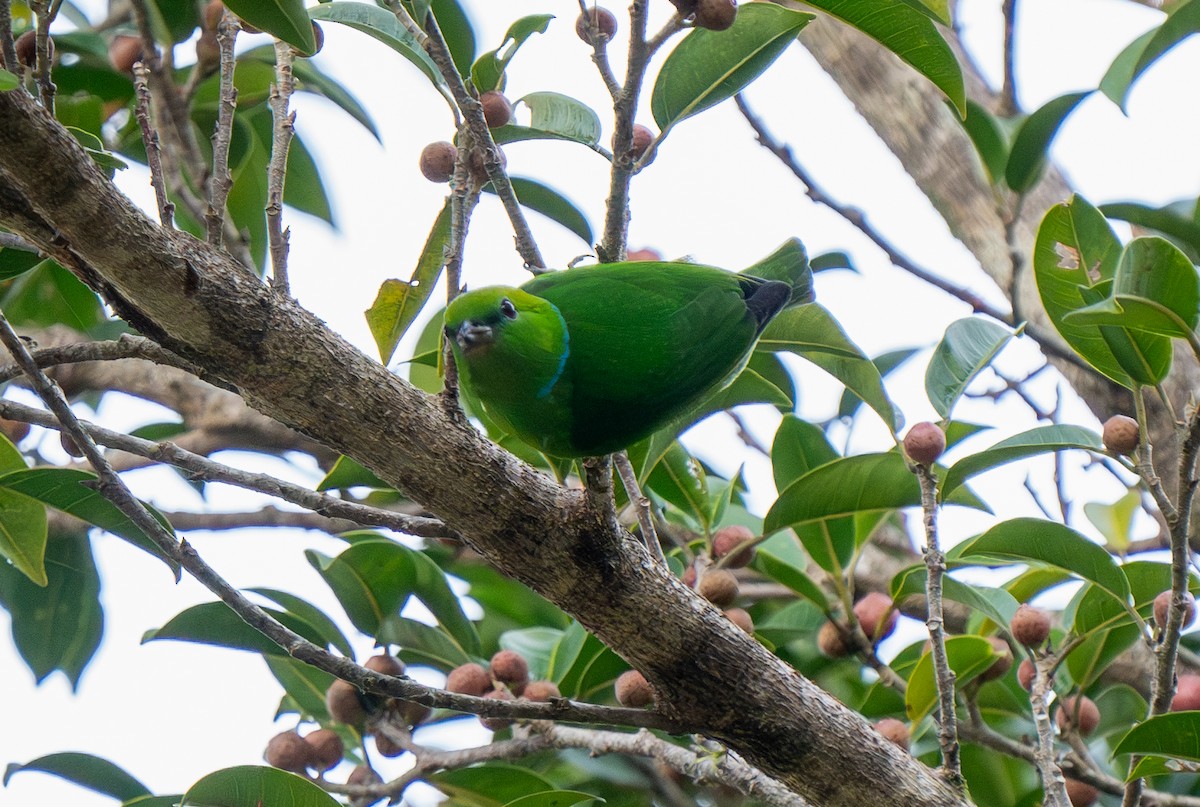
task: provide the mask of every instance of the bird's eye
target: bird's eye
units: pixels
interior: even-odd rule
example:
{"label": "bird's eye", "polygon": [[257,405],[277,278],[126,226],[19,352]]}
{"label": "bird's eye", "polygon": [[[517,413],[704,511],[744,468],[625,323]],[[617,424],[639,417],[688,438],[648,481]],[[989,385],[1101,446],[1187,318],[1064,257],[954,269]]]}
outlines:
{"label": "bird's eye", "polygon": [[515,319],[518,313],[512,302],[509,299],[505,298],[500,301],[500,311],[502,315],[509,319]]}

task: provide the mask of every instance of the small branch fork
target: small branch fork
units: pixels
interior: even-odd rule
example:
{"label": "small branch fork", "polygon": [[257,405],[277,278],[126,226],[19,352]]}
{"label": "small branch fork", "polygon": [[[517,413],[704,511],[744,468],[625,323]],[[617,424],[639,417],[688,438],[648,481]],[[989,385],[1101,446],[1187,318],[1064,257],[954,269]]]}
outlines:
{"label": "small branch fork", "polygon": [[147,161],[151,176],[151,182],[157,201],[160,222],[163,227],[172,228],[175,207],[168,197],[163,171],[159,138],[150,120],[151,95],[147,81],[149,71],[145,64],[139,62],[134,68],[134,78],[136,97],[136,116],[147,155]]}
{"label": "small branch fork", "polygon": [[215,246],[222,246],[225,224],[225,207],[233,183],[229,167],[229,158],[232,136],[233,120],[237,105],[238,92],[234,84],[234,73],[236,65],[234,54],[234,45],[240,26],[233,14],[224,11],[217,27],[217,37],[220,65],[219,69],[220,85],[217,122],[213,137],[213,161],[208,192],[208,203],[205,215],[207,242]]}
{"label": "small branch fork", "polygon": [[266,209],[268,234],[273,271],[272,284],[278,290],[286,294],[289,289],[287,265],[289,248],[289,231],[282,227],[283,200],[288,152],[294,131],[295,111],[289,111],[290,98],[294,90],[293,65],[294,56],[291,46],[277,39],[274,44],[276,59],[276,80],[269,97],[269,103],[273,113],[273,132],[271,156],[268,168],[268,201]]}
{"label": "small branch fork", "polygon": [[622,451],[613,454],[613,462],[621,479],[630,503],[634,506],[645,543],[650,554],[658,559],[665,570],[667,562],[657,535],[650,501],[642,492],[637,479],[636,473],[626,453]]}

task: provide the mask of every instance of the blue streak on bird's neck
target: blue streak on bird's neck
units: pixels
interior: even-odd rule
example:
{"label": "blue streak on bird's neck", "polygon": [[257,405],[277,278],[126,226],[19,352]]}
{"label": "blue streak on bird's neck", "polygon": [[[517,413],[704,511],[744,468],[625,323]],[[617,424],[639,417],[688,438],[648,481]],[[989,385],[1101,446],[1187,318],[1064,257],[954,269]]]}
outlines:
{"label": "blue streak on bird's neck", "polygon": [[555,307],[554,309],[559,318],[560,323],[562,323],[562,339],[560,359],[557,367],[553,375],[548,381],[536,394],[536,399],[541,399],[546,397],[561,378],[565,369],[566,363],[570,353],[570,340],[568,330],[560,312]]}

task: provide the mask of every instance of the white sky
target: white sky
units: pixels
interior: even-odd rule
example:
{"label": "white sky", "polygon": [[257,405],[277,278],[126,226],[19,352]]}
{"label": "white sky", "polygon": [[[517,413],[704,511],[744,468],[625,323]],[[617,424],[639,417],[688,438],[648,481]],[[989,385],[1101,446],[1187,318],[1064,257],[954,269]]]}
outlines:
{"label": "white sky", "polygon": [[[201,775],[221,767],[258,762],[267,738],[292,724],[271,722],[281,691],[260,660],[251,654],[173,642],[138,644],[142,633],[212,595],[187,579],[177,587],[161,565],[117,539],[102,535],[93,542],[104,582],[105,641],[74,696],[60,674],[39,686],[10,649],[0,650],[0,702],[8,719],[0,740],[0,764],[71,749],[112,758],[158,793],[180,792]],[[904,275],[839,218],[809,202],[798,184],[761,148],[729,102],[677,127],[652,167],[634,180],[631,244],[730,268],[746,266],[795,235],[814,253],[845,248],[864,274],[826,273],[817,280],[818,297],[869,354],[903,346],[933,346],[949,322],[970,312],[962,305]],[[424,181],[415,167],[421,146],[453,135],[445,104],[408,62],[364,36],[328,23],[320,67],[346,83],[372,113],[383,135],[382,148],[351,119],[320,98],[297,96],[298,129],[317,156],[341,226],[339,232],[290,212],[293,292],[329,324],[374,356],[363,314],[384,278],[408,276],[446,189]],[[1003,304],[1000,296],[834,86],[802,49],[794,46],[747,94],[759,113],[833,195],[867,210],[872,222],[914,260]],[[1200,118],[1185,80],[1200,70],[1198,45],[1190,41],[1169,54],[1136,86],[1127,119],[1103,97],[1091,97],[1068,122],[1055,146],[1055,156],[1078,188],[1095,202],[1134,198],[1163,203],[1198,193],[1200,172],[1194,145],[1200,138]],[[1019,68],[1021,100],[1029,109],[1064,92],[1095,86],[1116,52],[1160,18],[1144,7],[1117,0],[1062,0],[1022,4]],[[600,111],[607,139],[612,129],[603,88],[574,29],[575,0],[509,3],[466,0],[482,51],[495,47],[512,16],[545,11],[560,15],[546,35],[532,38],[510,70],[508,96],[552,89],[579,97]],[[301,556],[307,546],[335,554],[340,542],[315,534],[259,530],[188,536],[212,565],[238,586],[272,586],[297,593],[338,614],[335,601]],[[543,178],[577,203],[599,229],[607,183],[604,160],[573,144],[532,143],[507,148],[511,173]],[[472,285],[525,280],[502,209],[487,197],[475,217],[466,255],[465,279]],[[18,774],[0,794],[2,807],[42,804],[111,805],[112,801],[37,773]],[[999,72],[999,0],[964,0],[960,20],[969,45],[993,77]],[[140,471],[129,478],[137,493],[168,509],[200,508],[202,502],[169,472]],[[910,423],[934,417],[922,391],[924,361],[918,358],[888,383]],[[748,458],[737,452],[727,424],[713,423],[688,437],[717,467],[731,471]],[[1031,514],[1022,465],[993,473],[992,498],[1001,515]],[[588,249],[557,225],[530,214],[546,260],[560,267]],[[806,369],[799,413],[816,419],[828,416],[841,391],[833,381]],[[99,414],[110,426],[131,428],[155,418],[146,408],[113,396]],[[213,508],[257,509],[262,498],[215,485],[209,489]],[[947,512],[942,526],[951,542],[991,523],[981,515]],[[748,469],[759,508],[767,508],[774,495],[766,462],[750,457]],[[1034,424],[1027,411],[1015,407],[1004,416],[1002,432],[976,443],[977,448]],[[120,185],[150,210],[154,205],[143,171],[120,175]],[[885,434],[867,415],[853,436],[856,449],[875,450]],[[1036,351],[1020,343],[1008,349],[1002,364],[1016,372],[1036,365]],[[1122,491],[1109,477],[1089,472],[1090,496],[1110,502]],[[318,473],[274,462],[263,470],[312,485]],[[986,403],[963,401],[959,416],[996,423]],[[755,427],[766,441],[775,427],[764,413]],[[1071,416],[1095,426],[1076,403]],[[667,2],[654,5],[664,19]],[[7,642],[7,614],[0,625]]]}

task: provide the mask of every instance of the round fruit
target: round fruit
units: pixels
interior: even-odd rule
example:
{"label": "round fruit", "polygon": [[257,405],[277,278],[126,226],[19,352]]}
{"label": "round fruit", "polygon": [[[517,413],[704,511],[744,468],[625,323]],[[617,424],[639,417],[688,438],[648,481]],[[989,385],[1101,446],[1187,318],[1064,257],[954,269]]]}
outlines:
{"label": "round fruit", "polygon": [[1018,683],[1027,691],[1031,692],[1036,673],[1035,664],[1029,659],[1025,657],[1018,666],[1017,673]]}
{"label": "round fruit", "polygon": [[979,681],[984,682],[996,680],[1004,676],[1013,666],[1014,659],[1011,649],[1006,641],[996,636],[988,636],[987,639],[992,646],[997,657],[990,667],[979,675]]}
{"label": "round fruit", "polygon": [[724,615],[731,621],[746,633],[752,635],[754,634],[754,625],[752,617],[745,609],[737,608],[726,609]]}
{"label": "round fruit", "polygon": [[685,18],[693,14],[697,11],[698,4],[698,0],[669,0],[677,9],[680,15]]}
{"label": "round fruit", "polygon": [[621,674],[616,680],[614,687],[617,700],[623,706],[635,708],[640,708],[652,705],[655,701],[655,694],[649,683],[641,673],[635,670],[630,670]]}
{"label": "round fruit", "polygon": [[1177,682],[1176,691],[1170,706],[1170,711],[1200,711],[1200,676],[1193,674],[1179,674]]}
{"label": "round fruit", "polygon": [[725,569],[708,569],[700,578],[697,589],[701,596],[718,607],[723,608],[731,604],[737,597],[739,588],[736,576],[731,572]]}
{"label": "round fruit", "polygon": [[615,15],[607,9],[598,6],[594,6],[585,13],[581,13],[576,22],[575,29],[578,37],[585,42],[591,44],[588,26],[589,19],[600,43],[606,43],[614,37],[618,27]]}
{"label": "round fruit", "polygon": [[367,659],[363,664],[365,668],[384,675],[394,676],[399,677],[404,675],[405,669],[403,662],[393,656],[385,654],[381,654]]}
{"label": "round fruit", "polygon": [[144,58],[141,38],[127,35],[120,35],[113,39],[108,50],[109,60],[116,70],[123,73],[131,73],[135,64]]}
{"label": "round fruit", "polygon": [[724,31],[733,25],[737,12],[737,0],[699,0],[696,6],[694,23],[696,27],[717,31]]}
{"label": "round fruit", "polygon": [[911,460],[918,464],[927,466],[932,464],[942,455],[946,447],[946,440],[945,433],[936,424],[929,422],[920,422],[911,427],[904,439],[903,444],[905,452]]}
{"label": "round fruit", "polygon": [[[1168,615],[1172,595],[1171,591],[1164,591],[1155,598],[1153,608],[1155,622],[1161,629],[1166,627]],[[1183,595],[1183,611],[1181,628],[1188,628],[1195,620],[1197,611],[1195,598],[1191,593],[1185,591]]]}
{"label": "round fruit", "polygon": [[1024,603],[1019,606],[1010,623],[1010,630],[1014,638],[1018,643],[1033,648],[1040,647],[1048,638],[1050,630],[1050,618],[1049,613]]}
{"label": "round fruit", "polygon": [[496,128],[509,124],[512,119],[512,106],[508,99],[500,91],[490,91],[482,94],[479,99],[485,121],[489,128]]}
{"label": "round fruit", "polygon": [[537,680],[527,684],[521,696],[527,700],[545,702],[555,698],[562,698],[561,693],[557,685],[553,681]]}
{"label": "round fruit", "polygon": [[302,739],[311,747],[311,765],[318,771],[323,773],[337,766],[342,760],[344,753],[344,745],[340,736],[333,730],[322,728],[308,734]]}
{"label": "round fruit", "polygon": [[219,69],[220,57],[220,46],[216,35],[213,31],[204,30],[196,41],[196,48],[197,64],[201,66],[207,74]]}
{"label": "round fruit", "polygon": [[626,257],[626,261],[632,262],[645,261],[662,261],[663,257],[661,253],[651,248],[640,248],[642,249],[628,250]]}
{"label": "round fruit", "polygon": [[1140,435],[1140,431],[1137,421],[1125,415],[1114,415],[1103,424],[1102,441],[1106,449],[1115,454],[1122,455],[1132,454],[1138,446]]}
{"label": "round fruit", "polygon": [[365,765],[359,765],[353,769],[347,779],[347,785],[360,786],[368,786],[381,783],[382,779],[373,769]]}
{"label": "round fruit", "polygon": [[640,160],[647,152],[654,139],[654,134],[649,128],[639,124],[634,124],[632,134],[632,153],[635,160]]}
{"label": "round fruit", "polygon": [[264,754],[265,761],[273,767],[297,773],[303,773],[306,767],[314,763],[312,746],[307,743],[295,731],[287,731],[276,735],[268,742]]}
{"label": "round fruit", "polygon": [[817,635],[817,646],[824,655],[830,658],[840,658],[849,654],[850,649],[839,626],[832,622],[826,622],[820,628]]}
{"label": "round fruit", "polygon": [[893,601],[886,595],[880,592],[869,592],[854,605],[853,611],[866,636],[873,642],[877,642],[890,635],[895,629],[898,619],[898,613],[893,607]]}
{"label": "round fruit", "polygon": [[1085,696],[1073,696],[1064,699],[1055,716],[1056,723],[1062,731],[1068,731],[1077,724],[1077,732],[1085,738],[1095,731],[1100,721],[1100,712],[1094,701]]}
{"label": "round fruit", "polygon": [[438,141],[429,144],[422,150],[419,161],[420,170],[423,176],[431,182],[440,183],[448,182],[452,178],[457,157],[457,148],[452,144],[445,141]]}
{"label": "round fruit", "polygon": [[505,684],[523,684],[528,681],[529,671],[528,663],[524,657],[512,650],[500,650],[491,658],[490,669],[492,678]]}
{"label": "round fruit", "polygon": [[405,753],[406,749],[403,745],[393,740],[385,734],[379,733],[375,735],[375,744],[377,752],[382,756],[389,758],[395,758],[400,756]]}
{"label": "round fruit", "polygon": [[910,738],[910,730],[905,722],[891,717],[881,719],[874,724],[875,730],[885,738],[905,751],[909,750]]}
{"label": "round fruit", "polygon": [[[480,720],[483,726],[492,731],[498,731],[511,725],[514,721],[510,718],[498,717],[482,717],[481,715]],[[488,699],[492,699],[510,701],[515,699],[511,693],[503,689],[497,689],[487,693],[484,697]]]}
{"label": "round fruit", "polygon": [[0,431],[14,444],[21,442],[30,432],[31,428],[29,424],[25,422],[0,418]]}
{"label": "round fruit", "polygon": [[697,577],[696,568],[694,564],[689,564],[684,570],[680,581],[686,586],[690,588],[695,588]]}
{"label": "round fruit", "polygon": [[314,56],[323,49],[324,41],[324,36],[323,29],[314,21],[312,24],[315,46],[313,52],[310,54],[305,54],[305,57],[309,57]]}
{"label": "round fruit", "polygon": [[1074,779],[1066,778],[1066,791],[1072,807],[1090,807],[1098,801],[1099,797],[1099,791],[1091,785]]}
{"label": "round fruit", "polygon": [[400,716],[401,721],[410,728],[415,728],[427,719],[433,713],[431,708],[413,701],[392,699],[392,707]]}
{"label": "round fruit", "polygon": [[[36,31],[30,29],[17,38],[14,44],[18,61],[26,67],[33,67],[36,62],[37,54]],[[53,39],[48,39],[48,52],[52,60],[53,57]]]}
{"label": "round fruit", "polygon": [[359,690],[354,685],[337,678],[330,686],[326,694],[326,707],[332,719],[338,722],[356,726],[361,725],[367,716],[367,712],[361,700]]}
{"label": "round fruit", "polygon": [[84,457],[84,453],[79,447],[73,438],[64,432],[60,432],[60,443],[64,451],[73,458],[80,458]]}
{"label": "round fruit", "polygon": [[447,679],[446,688],[450,692],[475,696],[481,696],[493,689],[493,683],[490,675],[482,666],[476,663],[468,663],[453,669],[449,674]]}
{"label": "round fruit", "polygon": [[738,547],[751,541],[757,537],[753,531],[743,525],[730,525],[717,530],[713,537],[712,550],[714,557],[724,561],[723,565],[727,568],[742,568],[746,566],[754,559],[755,547],[751,545],[744,548],[730,556]]}

